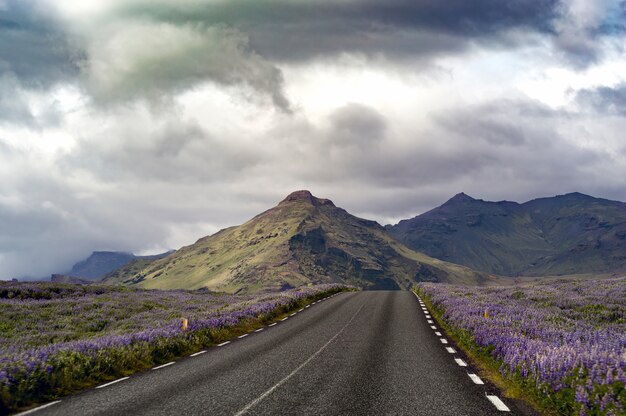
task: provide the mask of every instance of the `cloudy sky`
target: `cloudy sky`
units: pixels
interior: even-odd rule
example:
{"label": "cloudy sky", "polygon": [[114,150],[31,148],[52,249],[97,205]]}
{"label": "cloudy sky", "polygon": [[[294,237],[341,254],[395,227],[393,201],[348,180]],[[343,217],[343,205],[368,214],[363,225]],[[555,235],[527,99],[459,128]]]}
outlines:
{"label": "cloudy sky", "polygon": [[309,189],[358,215],[389,223],[424,212],[462,191],[481,199],[518,201],[575,191],[626,202],[626,1],[618,0],[111,0],[0,0],[0,278],[39,276],[62,271],[94,250],[125,250],[143,254],[182,246],[224,227],[243,222],[297,189]]}

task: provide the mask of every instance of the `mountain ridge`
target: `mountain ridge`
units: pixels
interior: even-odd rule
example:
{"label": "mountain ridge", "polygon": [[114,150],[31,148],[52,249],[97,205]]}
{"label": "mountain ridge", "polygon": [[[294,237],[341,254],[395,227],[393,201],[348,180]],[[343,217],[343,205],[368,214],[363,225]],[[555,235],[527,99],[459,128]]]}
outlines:
{"label": "mountain ridge", "polygon": [[107,276],[104,282],[151,288],[167,289],[180,288],[195,289],[204,287],[233,293],[263,290],[277,290],[313,283],[338,282],[353,284],[372,289],[392,289],[405,288],[419,280],[460,282],[478,284],[496,279],[485,273],[478,273],[465,267],[447,263],[410,250],[392,237],[377,222],[353,216],[327,199],[314,197],[309,191],[297,191],[290,194],[276,205],[241,225],[224,229],[215,234],[201,238],[191,245],[182,248],[166,258],[158,260],[144,268]]}
{"label": "mountain ridge", "polygon": [[119,251],[93,251],[89,257],[74,264],[70,271],[53,275],[59,282],[63,275],[67,281],[71,281],[73,277],[77,281],[85,280],[90,281],[98,281],[106,275],[133,262],[138,260],[151,261],[164,257],[172,253],[173,249],[169,251],[155,255],[139,256],[129,252]]}
{"label": "mountain ridge", "polygon": [[473,198],[463,193],[458,194],[440,206],[420,215],[385,227],[391,234],[408,246],[431,256],[486,272],[509,276],[530,276],[612,272],[626,269],[626,203],[594,197],[577,192],[573,192],[552,197],[537,198],[523,203],[508,201],[491,202]]}

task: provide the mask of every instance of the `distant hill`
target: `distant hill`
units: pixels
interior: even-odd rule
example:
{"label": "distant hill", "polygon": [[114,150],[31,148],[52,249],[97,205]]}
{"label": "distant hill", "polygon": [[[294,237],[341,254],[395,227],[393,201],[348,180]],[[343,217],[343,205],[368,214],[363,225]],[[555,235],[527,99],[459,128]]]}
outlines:
{"label": "distant hill", "polygon": [[164,257],[172,253],[172,251],[152,256],[136,256],[132,253],[104,251],[95,251],[88,258],[75,264],[70,271],[56,276],[60,278],[59,276],[64,276],[67,278],[74,278],[92,280],[99,280],[109,273],[134,261],[139,260],[147,262],[153,261]]}
{"label": "distant hill", "polygon": [[211,236],[202,238],[192,245],[182,248],[166,258],[155,261],[145,266],[136,262],[107,276],[104,281],[113,284],[135,285],[146,288],[171,289],[192,289],[205,288],[229,292],[249,292],[261,290],[278,290],[310,283],[329,282],[344,282],[368,288],[396,289],[409,286],[416,281],[438,281],[477,284],[488,282],[494,278],[484,273],[479,273],[464,267],[437,260],[411,250],[394,239],[376,222],[358,218],[335,206],[330,200],[317,198],[307,191],[299,191],[291,194],[275,207],[259,215],[242,225],[225,229]]}
{"label": "distant hill", "polygon": [[474,269],[501,275],[514,276],[519,275],[532,276],[592,273],[603,273],[626,270],[626,204],[575,193],[533,200],[522,204],[507,201],[491,202],[475,199],[460,193],[441,206],[421,215],[386,228],[396,238],[411,248],[443,260],[465,265]]}

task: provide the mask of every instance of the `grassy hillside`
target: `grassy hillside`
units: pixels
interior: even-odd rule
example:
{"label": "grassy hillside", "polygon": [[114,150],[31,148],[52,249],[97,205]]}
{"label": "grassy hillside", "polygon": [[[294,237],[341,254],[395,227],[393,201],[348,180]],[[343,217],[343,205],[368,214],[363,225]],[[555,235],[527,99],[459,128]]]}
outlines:
{"label": "grassy hillside", "polygon": [[192,289],[205,288],[229,292],[251,292],[259,290],[277,290],[312,283],[341,282],[371,288],[393,289],[410,286],[414,281],[441,281],[478,284],[488,282],[490,277],[463,267],[446,263],[408,249],[389,235],[378,223],[354,217],[328,200],[316,198],[307,191],[299,191],[290,195],[277,206],[255,217],[241,226],[228,228],[181,249],[168,257],[151,263],[144,268],[137,264],[109,275],[104,282],[160,289]]}
{"label": "grassy hillside", "polygon": [[604,200],[575,193],[551,198],[538,199],[522,204],[511,202],[490,202],[474,199],[464,194],[459,194],[440,207],[412,219],[403,221],[394,226],[388,227],[389,232],[408,246],[431,256],[487,272],[511,276],[520,275],[533,276],[590,273],[606,273],[626,269],[626,203]]}

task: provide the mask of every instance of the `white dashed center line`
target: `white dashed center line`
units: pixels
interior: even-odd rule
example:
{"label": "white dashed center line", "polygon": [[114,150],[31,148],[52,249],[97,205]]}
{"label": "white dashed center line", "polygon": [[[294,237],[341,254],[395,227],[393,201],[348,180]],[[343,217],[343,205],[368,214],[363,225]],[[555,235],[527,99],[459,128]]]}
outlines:
{"label": "white dashed center line", "polygon": [[352,322],[364,307],[365,303],[363,303],[346,324],[318,350],[314,353],[306,360],[290,373],[269,389],[252,401],[240,411],[235,414],[235,416],[241,416],[247,413],[252,408],[262,401],[274,391],[294,376],[327,348],[334,340],[340,336],[343,332]]}

